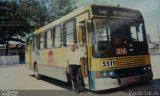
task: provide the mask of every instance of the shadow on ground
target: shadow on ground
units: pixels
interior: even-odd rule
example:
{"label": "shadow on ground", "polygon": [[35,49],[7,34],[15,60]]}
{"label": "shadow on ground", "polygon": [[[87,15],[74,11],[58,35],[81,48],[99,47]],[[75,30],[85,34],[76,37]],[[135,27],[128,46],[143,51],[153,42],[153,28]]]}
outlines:
{"label": "shadow on ground", "polygon": [[[112,93],[123,92],[128,94],[129,92],[129,90],[160,90],[160,79],[156,79],[149,82],[145,83],[142,83],[131,85],[126,86],[118,88],[111,89],[94,92],[94,91],[87,90],[88,92],[96,95],[109,95],[109,94],[111,95]],[[50,77],[42,76],[41,80],[42,80],[51,84],[64,88],[67,90],[72,91],[71,83],[66,83],[62,81],[51,78]],[[35,76],[33,75],[29,75],[33,77]],[[120,94],[119,96],[121,96]]]}
{"label": "shadow on ground", "polygon": [[99,94],[109,94],[117,92],[124,92],[128,94],[130,90],[134,90],[137,91],[135,90],[139,91],[138,90],[142,91],[149,90],[158,90],[160,93],[160,79],[157,79],[153,80],[149,82],[145,82],[132,85],[125,86],[117,88],[107,90],[103,90],[98,92],[94,92],[94,93]]}
{"label": "shadow on ground", "polygon": [[[41,76],[40,80],[42,80],[51,84],[58,86],[62,88],[65,88],[67,90],[72,90],[72,87],[70,82],[68,83],[62,81],[52,78],[45,76]],[[34,78],[36,77],[33,75],[29,75]]]}

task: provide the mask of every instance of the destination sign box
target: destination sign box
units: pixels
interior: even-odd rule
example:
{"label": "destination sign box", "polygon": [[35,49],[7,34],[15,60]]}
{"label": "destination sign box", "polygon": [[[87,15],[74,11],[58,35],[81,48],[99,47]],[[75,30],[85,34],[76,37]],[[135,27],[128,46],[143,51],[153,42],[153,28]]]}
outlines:
{"label": "destination sign box", "polygon": [[131,18],[137,18],[141,17],[140,12],[136,10],[125,9],[123,8],[117,7],[113,7],[99,6],[92,6],[92,9],[93,15],[110,16],[124,17],[128,18],[126,17]]}

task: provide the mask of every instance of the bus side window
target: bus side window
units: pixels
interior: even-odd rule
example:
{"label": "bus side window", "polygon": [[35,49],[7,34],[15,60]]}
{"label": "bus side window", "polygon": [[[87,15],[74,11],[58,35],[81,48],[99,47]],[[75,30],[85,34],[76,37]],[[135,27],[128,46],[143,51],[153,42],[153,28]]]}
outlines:
{"label": "bus side window", "polygon": [[40,35],[38,33],[36,36],[36,43],[37,49],[40,49]]}
{"label": "bus side window", "polygon": [[44,34],[44,48],[47,48],[47,31],[45,31]]}
{"label": "bus side window", "polygon": [[40,33],[40,49],[44,49],[44,32],[42,33]]}
{"label": "bus side window", "polygon": [[52,31],[52,43],[53,41],[52,46],[55,47],[55,28],[53,28]]}
{"label": "bus side window", "polygon": [[69,44],[72,40],[73,41],[76,43],[77,41],[76,28],[76,22],[74,21],[70,21],[72,22],[68,22],[64,24],[64,28],[63,39],[63,45],[65,46],[69,46]]}
{"label": "bus side window", "polygon": [[57,26],[55,30],[55,38],[54,47],[61,47],[61,38],[62,32],[61,34],[62,30],[62,27],[61,26]]}
{"label": "bus side window", "polygon": [[33,49],[32,51],[37,50],[36,42],[36,38],[37,37],[33,36],[33,43],[32,41],[33,47],[32,45]]}
{"label": "bus side window", "polygon": [[47,36],[46,34],[47,38],[47,41],[46,39],[47,43],[47,48],[52,48],[52,34],[51,29],[50,29],[46,31]]}

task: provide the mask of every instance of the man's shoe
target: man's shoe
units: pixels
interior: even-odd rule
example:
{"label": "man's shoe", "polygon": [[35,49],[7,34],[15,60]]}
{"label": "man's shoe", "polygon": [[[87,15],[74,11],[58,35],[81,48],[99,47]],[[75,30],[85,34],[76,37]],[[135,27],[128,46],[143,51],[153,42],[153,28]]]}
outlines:
{"label": "man's shoe", "polygon": [[76,90],[77,94],[81,93],[80,92],[80,90]]}
{"label": "man's shoe", "polygon": [[86,90],[82,90],[83,93],[87,93],[87,91]]}

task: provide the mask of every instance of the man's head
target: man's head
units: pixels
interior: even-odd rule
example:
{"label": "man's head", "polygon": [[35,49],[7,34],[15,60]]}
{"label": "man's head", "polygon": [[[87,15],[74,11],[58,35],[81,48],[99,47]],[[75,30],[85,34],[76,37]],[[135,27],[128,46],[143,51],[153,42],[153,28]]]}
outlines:
{"label": "man's head", "polygon": [[77,46],[76,45],[72,40],[70,43],[70,47],[73,52],[75,51]]}

